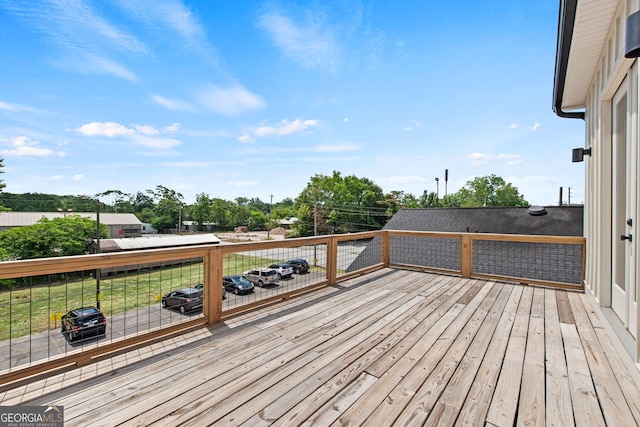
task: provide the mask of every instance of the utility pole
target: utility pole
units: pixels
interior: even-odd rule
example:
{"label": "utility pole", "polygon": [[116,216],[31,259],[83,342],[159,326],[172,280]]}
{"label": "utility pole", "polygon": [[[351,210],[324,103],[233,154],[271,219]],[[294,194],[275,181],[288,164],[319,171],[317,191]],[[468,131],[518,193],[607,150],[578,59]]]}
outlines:
{"label": "utility pole", "polygon": [[[315,202],[314,207],[314,236],[317,236],[317,210],[318,202]],[[314,266],[317,266],[317,246],[318,245],[314,244]]]}
{"label": "utility pole", "polygon": [[181,216],[182,206],[179,206],[179,214],[177,228],[177,234],[180,234],[181,225],[182,221]]}
{"label": "utility pole", "polygon": [[448,180],[448,169],[445,169],[445,190],[444,195],[445,199],[447,198]]}
{"label": "utility pole", "polygon": [[267,240],[271,239],[270,238],[270,231],[271,223],[270,225],[271,217],[271,213],[273,196],[271,193],[270,197],[270,201],[268,215],[268,222],[267,227],[268,231],[267,236]]}
{"label": "utility pole", "polygon": [[568,205],[571,206],[571,187],[568,187]]}
{"label": "utility pole", "polygon": [[[99,208],[100,201],[96,196],[96,225],[97,223],[96,232],[96,248],[95,253],[101,253],[100,240],[100,206]],[[96,307],[99,311],[100,307],[101,291],[100,287],[100,283],[101,269],[97,268],[95,273],[96,277]]]}

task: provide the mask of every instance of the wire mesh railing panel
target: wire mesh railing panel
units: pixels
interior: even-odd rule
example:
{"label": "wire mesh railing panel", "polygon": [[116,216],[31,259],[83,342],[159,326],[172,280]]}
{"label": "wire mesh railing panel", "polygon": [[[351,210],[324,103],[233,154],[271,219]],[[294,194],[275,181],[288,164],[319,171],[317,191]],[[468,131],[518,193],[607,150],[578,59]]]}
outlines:
{"label": "wire mesh railing panel", "polygon": [[[143,332],[192,319],[196,316],[202,316],[202,290],[194,287],[203,281],[203,269],[201,257],[162,263],[131,265],[99,270],[89,270],[59,274],[35,276],[1,280],[0,299],[0,371],[9,371],[15,368],[51,359],[81,349],[94,347]],[[192,289],[189,297],[168,300],[166,296],[184,288]]]}
{"label": "wire mesh railing panel", "polygon": [[338,242],[337,247],[337,278],[344,274],[362,269],[382,263],[382,239],[379,237],[365,239],[342,241]]}
{"label": "wire mesh railing panel", "polygon": [[[223,311],[272,297],[301,289],[326,280],[327,244],[317,244],[293,247],[264,249],[239,252],[224,255],[223,264],[223,286],[226,290],[226,296],[223,302]],[[246,284],[238,286],[236,282],[243,282],[242,277],[251,283],[252,287],[248,290]]]}
{"label": "wire mesh railing panel", "polygon": [[454,238],[419,237],[407,236],[392,236],[390,238],[390,263],[416,266],[437,269],[460,271],[461,259],[460,239]]}
{"label": "wire mesh railing panel", "polygon": [[494,275],[571,284],[580,284],[582,275],[582,245],[568,244],[525,242],[491,241],[475,240],[473,244],[473,273]]}

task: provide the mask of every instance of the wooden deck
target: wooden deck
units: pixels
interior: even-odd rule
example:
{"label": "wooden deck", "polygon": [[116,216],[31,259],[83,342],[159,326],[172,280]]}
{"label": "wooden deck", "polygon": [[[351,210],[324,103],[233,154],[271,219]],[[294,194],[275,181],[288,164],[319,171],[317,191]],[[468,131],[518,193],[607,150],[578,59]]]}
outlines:
{"label": "wooden deck", "polygon": [[503,426],[524,425],[634,426],[640,424],[640,393],[637,369],[607,333],[586,294],[399,270],[387,269],[300,297],[228,319],[211,327],[116,358],[1,393],[0,405],[63,405],[66,426],[229,425],[263,426],[326,425],[434,425],[476,425]]}

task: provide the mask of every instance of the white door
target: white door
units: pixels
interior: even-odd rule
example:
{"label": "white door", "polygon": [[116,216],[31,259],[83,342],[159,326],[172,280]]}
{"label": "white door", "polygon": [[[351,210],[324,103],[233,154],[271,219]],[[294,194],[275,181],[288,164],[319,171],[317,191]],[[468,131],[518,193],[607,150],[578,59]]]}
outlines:
{"label": "white door", "polygon": [[628,78],[622,84],[613,99],[612,106],[612,236],[612,275],[611,294],[612,308],[634,337],[637,335],[637,291],[635,258],[633,252],[635,237],[633,231],[635,225],[635,206],[637,187],[637,165],[635,161],[636,149],[632,141],[637,137],[637,132],[632,132],[632,111],[637,111],[637,102],[633,102],[628,95]]}

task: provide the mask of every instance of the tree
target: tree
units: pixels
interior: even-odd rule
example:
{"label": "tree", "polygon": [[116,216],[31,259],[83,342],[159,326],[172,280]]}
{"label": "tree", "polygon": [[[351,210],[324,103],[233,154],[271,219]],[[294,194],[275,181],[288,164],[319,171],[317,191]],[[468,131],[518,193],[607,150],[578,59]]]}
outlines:
{"label": "tree", "polygon": [[[69,215],[62,218],[56,218],[51,220],[44,218],[33,225],[13,228],[0,233],[0,246],[4,249],[3,260],[16,259],[25,259],[80,255],[87,252],[87,241],[96,238],[97,221],[75,215]],[[108,238],[108,227],[104,224],[100,224],[100,238]]]}
{"label": "tree", "polygon": [[153,210],[155,206],[154,199],[150,196],[142,192],[137,192],[135,195],[130,197],[130,204],[132,205],[134,213],[140,213],[146,208]]}
{"label": "tree", "polygon": [[211,200],[207,194],[203,193],[197,193],[196,196],[196,200],[195,204],[191,206],[192,216],[195,223],[201,226],[210,221],[212,216],[212,204]]}
{"label": "tree", "polygon": [[154,229],[166,231],[177,226],[181,215],[181,210],[184,205],[182,194],[161,185],[157,185],[155,190],[147,190],[147,192],[153,195],[158,201],[154,210],[156,217],[152,220],[151,224]]}
{"label": "tree", "polygon": [[426,189],[421,196],[419,200],[419,206],[425,208],[432,208],[439,207],[439,201],[436,192],[428,192]]}
{"label": "tree", "polygon": [[472,207],[495,206],[511,207],[520,206],[528,206],[529,204],[513,185],[507,182],[502,178],[493,174],[489,176],[479,177],[467,182],[466,186],[461,189],[447,200],[447,205],[454,207]]}
{"label": "tree", "polygon": [[384,206],[386,210],[387,217],[390,218],[399,210],[403,208],[416,208],[420,207],[420,200],[416,198],[413,194],[402,191],[395,190],[388,193],[384,195],[384,200],[379,202]]}
{"label": "tree", "polygon": [[132,196],[119,190],[107,190],[107,191],[97,194],[96,197],[100,198],[102,202],[106,197],[108,200],[112,200],[113,205],[112,206],[113,211],[122,213],[127,212],[135,213],[133,206],[131,202]]}
{"label": "tree", "polygon": [[263,213],[258,211],[252,211],[249,216],[248,221],[248,225],[250,230],[263,230],[267,227],[268,220],[267,216]]}
{"label": "tree", "polygon": [[325,228],[318,228],[320,234],[336,231],[340,232],[359,231],[371,229],[380,229],[386,222],[385,208],[378,203],[384,199],[383,190],[368,178],[359,178],[355,176],[342,176],[340,172],[334,171],[331,176],[322,175],[318,174],[311,178],[306,187],[300,194],[296,200],[297,205],[306,204],[312,212],[317,211],[324,221],[317,221],[321,223],[325,222],[331,227]]}

